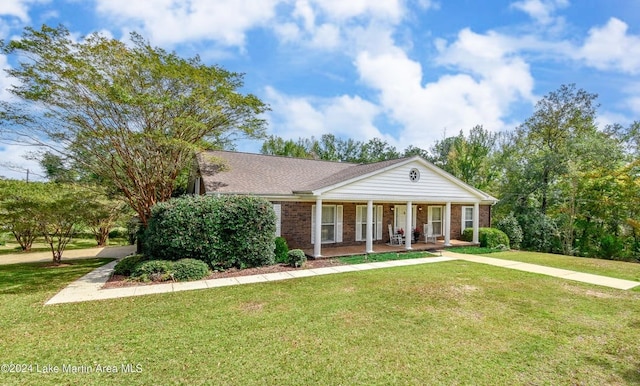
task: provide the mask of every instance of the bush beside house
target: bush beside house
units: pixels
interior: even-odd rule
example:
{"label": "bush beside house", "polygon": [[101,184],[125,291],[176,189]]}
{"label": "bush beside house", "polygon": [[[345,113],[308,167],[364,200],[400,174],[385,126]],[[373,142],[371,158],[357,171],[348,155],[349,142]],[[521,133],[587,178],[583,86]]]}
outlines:
{"label": "bush beside house", "polygon": [[155,205],[143,236],[143,251],[150,259],[175,260],[191,258],[205,262],[214,269],[243,268],[274,264],[275,258],[275,226],[276,216],[270,203],[265,199],[249,196],[228,196],[188,196],[177,198]]}
{"label": "bush beside house", "polygon": [[[503,247],[509,249],[510,245],[508,236],[502,231],[498,229],[494,228],[479,228],[479,237],[480,247],[493,248]],[[467,241],[473,241],[473,228],[466,228],[462,235],[462,240]]]}

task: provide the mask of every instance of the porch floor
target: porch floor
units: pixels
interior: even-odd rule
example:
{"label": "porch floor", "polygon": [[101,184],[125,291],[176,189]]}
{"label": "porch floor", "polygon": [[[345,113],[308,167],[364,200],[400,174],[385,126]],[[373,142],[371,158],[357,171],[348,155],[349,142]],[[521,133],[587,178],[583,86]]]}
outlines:
{"label": "porch floor", "polygon": [[[362,255],[366,253],[366,247],[363,243],[362,245],[344,246],[337,247],[325,246],[322,247],[322,254],[321,258],[331,258],[358,255]],[[444,240],[439,240],[435,243],[426,243],[423,241],[411,244],[411,251],[431,251],[440,250],[452,247],[469,246],[477,245],[472,242],[468,242],[459,240],[450,240],[451,247],[444,247]],[[374,244],[373,247],[374,253],[401,252],[407,251],[404,245]],[[303,250],[307,256],[313,257],[314,250],[312,248]]]}

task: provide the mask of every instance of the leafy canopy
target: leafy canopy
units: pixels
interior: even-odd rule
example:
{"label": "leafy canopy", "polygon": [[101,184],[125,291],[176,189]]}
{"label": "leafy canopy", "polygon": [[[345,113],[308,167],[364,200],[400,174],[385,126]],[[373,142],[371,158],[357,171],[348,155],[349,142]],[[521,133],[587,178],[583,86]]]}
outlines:
{"label": "leafy canopy", "polygon": [[10,89],[19,102],[4,103],[0,110],[5,129],[0,134],[7,140],[43,146],[98,177],[109,181],[122,192],[131,206],[145,224],[154,203],[169,199],[180,171],[189,167],[195,153],[204,149],[228,147],[237,137],[263,137],[266,122],[258,116],[269,108],[255,96],[242,94],[238,91],[243,85],[243,75],[201,63],[200,57],[186,59],[152,46],[139,35],[132,32],[129,44],[94,33],[80,41],[75,41],[67,29],[62,26],[55,28],[44,26],[39,31],[28,26],[20,38],[2,45],[3,52],[17,57],[19,65],[6,71],[19,82]]}

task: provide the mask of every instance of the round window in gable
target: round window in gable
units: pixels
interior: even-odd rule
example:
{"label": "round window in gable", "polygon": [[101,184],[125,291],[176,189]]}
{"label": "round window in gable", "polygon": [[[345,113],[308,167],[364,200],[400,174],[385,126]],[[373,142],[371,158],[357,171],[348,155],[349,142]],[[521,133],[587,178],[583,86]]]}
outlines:
{"label": "round window in gable", "polygon": [[420,173],[418,169],[414,168],[412,169],[411,169],[409,173],[409,177],[412,182],[418,182],[420,178]]}

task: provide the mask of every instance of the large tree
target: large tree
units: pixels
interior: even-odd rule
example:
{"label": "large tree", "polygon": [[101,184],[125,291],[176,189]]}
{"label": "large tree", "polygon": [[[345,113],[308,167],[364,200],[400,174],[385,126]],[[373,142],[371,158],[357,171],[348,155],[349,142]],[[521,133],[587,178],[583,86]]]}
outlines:
{"label": "large tree", "polygon": [[265,121],[258,116],[268,108],[256,96],[240,94],[239,90],[243,85],[243,75],[216,66],[206,65],[197,57],[186,59],[151,45],[140,36],[134,33],[129,44],[96,33],[77,42],[65,27],[43,27],[39,30],[27,27],[21,37],[2,45],[4,53],[17,57],[18,65],[7,72],[18,81],[10,90],[19,101],[3,104],[0,113],[4,125],[3,139],[42,146],[89,173],[109,181],[119,189],[145,225],[153,205],[170,197],[180,172],[188,167],[195,153],[207,148],[223,147],[239,136],[260,137],[264,135]]}

